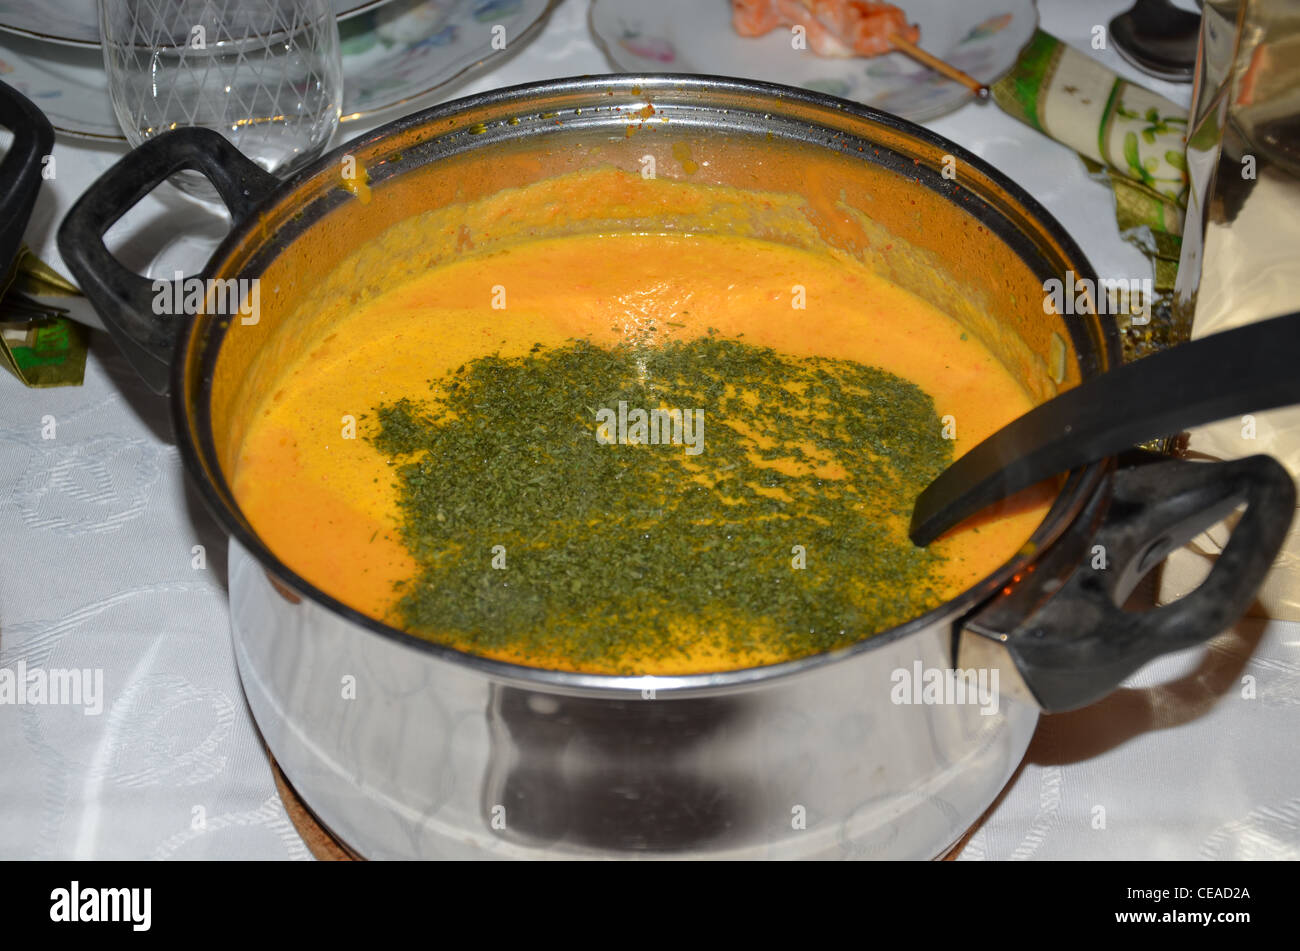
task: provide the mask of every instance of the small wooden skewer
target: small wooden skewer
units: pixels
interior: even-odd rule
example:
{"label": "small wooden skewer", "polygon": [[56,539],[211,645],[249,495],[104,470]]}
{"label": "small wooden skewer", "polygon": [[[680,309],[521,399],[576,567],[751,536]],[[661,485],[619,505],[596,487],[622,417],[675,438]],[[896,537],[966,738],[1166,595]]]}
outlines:
{"label": "small wooden skewer", "polygon": [[971,76],[920,48],[914,44],[896,35],[891,35],[890,40],[895,47],[930,68],[970,89],[980,99],[987,99],[989,95],[989,87]]}

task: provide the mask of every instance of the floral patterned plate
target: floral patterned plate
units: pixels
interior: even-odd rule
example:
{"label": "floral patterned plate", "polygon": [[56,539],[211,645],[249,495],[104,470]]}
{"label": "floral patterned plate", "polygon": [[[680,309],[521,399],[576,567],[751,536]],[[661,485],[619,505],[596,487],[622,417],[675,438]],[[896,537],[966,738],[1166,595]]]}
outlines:
{"label": "floral patterned plate", "polygon": [[[732,29],[729,0],[593,0],[588,19],[592,33],[614,66],[627,72],[681,72],[726,75],[798,86],[853,100],[916,121],[929,120],[969,102],[973,94],[960,85],[933,72],[901,53],[841,59],[820,57],[806,49],[795,49],[791,29],[782,26],[759,38],[742,37]],[[920,29],[919,46],[984,82],[991,83],[1009,71],[1036,28],[1038,19],[1034,0],[894,0]]]}
{"label": "floral patterned plate", "polygon": [[[344,74],[343,124],[369,118],[380,112],[411,102],[490,60],[498,51],[493,39],[503,35],[506,48],[527,39],[558,0],[391,0],[340,24]],[[15,87],[41,108],[57,131],[91,139],[124,140],[109,99],[101,50],[46,43],[13,35],[0,34],[0,79]]]}
{"label": "floral patterned plate", "polygon": [[[99,48],[101,44],[98,3],[93,0],[0,0],[0,30],[50,42]],[[337,17],[341,21],[387,2],[389,0],[332,0]]]}

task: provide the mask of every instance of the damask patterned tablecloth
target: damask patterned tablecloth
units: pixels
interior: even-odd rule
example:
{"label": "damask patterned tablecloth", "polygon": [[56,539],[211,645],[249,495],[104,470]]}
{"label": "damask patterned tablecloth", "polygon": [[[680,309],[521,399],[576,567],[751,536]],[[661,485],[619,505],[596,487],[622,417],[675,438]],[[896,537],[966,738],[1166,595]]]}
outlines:
{"label": "damask patterned tablecloth", "polygon": [[[267,760],[241,692],[228,631],[225,540],[188,486],[171,436],[166,402],[148,393],[104,334],[95,333],[83,387],[32,391],[0,373],[0,667],[102,669],[102,712],[88,716],[80,706],[0,703],[0,858],[311,858],[277,798]],[[1300,704],[1300,625],[1247,619],[1207,645],[1153,662],[1107,699],[1083,711],[1043,718],[1022,767],[960,852],[961,859],[1082,858],[1300,858],[1300,770],[1294,738]],[[1108,189],[1088,179],[1074,154],[987,105],[971,104],[928,125],[1006,171],[1062,221],[1101,274],[1148,275],[1143,256],[1118,238]],[[609,69],[587,30],[585,1],[565,0],[535,39],[441,98],[537,79]],[[52,241],[58,221],[87,184],[121,155],[121,149],[62,139],[56,144],[57,176],[43,191],[27,238],[50,262],[60,263]],[[1190,90],[1142,77],[1110,50],[1089,50],[1090,29],[1128,4],[1042,0],[1042,26],[1137,82],[1185,104]],[[176,208],[176,199],[152,197],[115,227],[112,235],[128,261]]]}

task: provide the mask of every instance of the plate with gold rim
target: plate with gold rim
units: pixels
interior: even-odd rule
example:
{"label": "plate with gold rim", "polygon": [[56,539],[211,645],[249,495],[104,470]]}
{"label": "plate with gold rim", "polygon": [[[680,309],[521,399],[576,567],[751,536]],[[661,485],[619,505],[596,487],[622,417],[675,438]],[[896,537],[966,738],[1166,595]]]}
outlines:
{"label": "plate with gold rim", "polygon": [[[341,120],[345,125],[414,101],[478,67],[489,67],[503,40],[506,47],[531,37],[558,0],[389,0],[339,24],[345,88]],[[0,79],[18,89],[41,108],[57,131],[80,138],[125,142],[109,97],[101,49],[49,43],[0,32]]]}

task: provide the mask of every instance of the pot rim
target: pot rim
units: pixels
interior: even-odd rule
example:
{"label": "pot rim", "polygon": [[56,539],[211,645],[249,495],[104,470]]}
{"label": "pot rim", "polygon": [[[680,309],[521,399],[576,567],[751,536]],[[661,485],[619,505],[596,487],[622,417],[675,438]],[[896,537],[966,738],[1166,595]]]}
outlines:
{"label": "pot rim", "polygon": [[[172,420],[183,461],[203,500],[221,528],[279,582],[297,594],[372,634],[492,679],[536,689],[631,696],[650,689],[678,696],[755,686],[843,662],[915,634],[944,619],[964,617],[992,597],[1058,539],[1108,479],[1114,467],[1114,457],[1069,472],[1050,509],[1019,552],[980,581],[922,615],[838,649],[769,665],[716,672],[675,675],[598,674],[540,668],[481,656],[419,637],[367,615],[331,596],[292,570],[261,541],[244,520],[216,457],[206,404],[195,408],[201,425],[197,442],[188,410],[187,356],[208,320],[190,320],[177,338],[171,369]],[[1014,181],[958,144],[901,117],[823,93],[760,81],[698,74],[644,73],[597,75],[530,82],[457,99],[400,117],[344,142],[313,161],[272,190],[242,222],[236,222],[208,260],[207,274],[217,275],[250,230],[257,228],[263,213],[327,170],[336,169],[343,155],[402,132],[482,108],[526,100],[539,94],[568,94],[618,89],[652,102],[657,90],[700,92],[720,91],[770,100],[776,107],[790,100],[861,119],[933,146],[976,168],[1054,238],[1082,276],[1096,277],[1091,264],[1060,223]],[[1102,355],[1108,367],[1119,362],[1119,335],[1113,323],[1100,322]]]}

